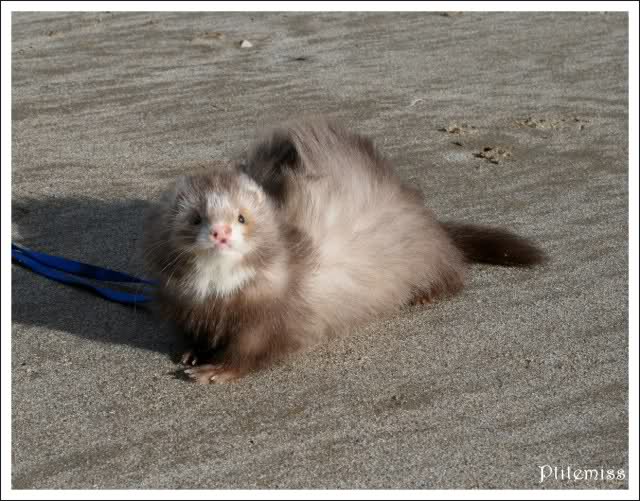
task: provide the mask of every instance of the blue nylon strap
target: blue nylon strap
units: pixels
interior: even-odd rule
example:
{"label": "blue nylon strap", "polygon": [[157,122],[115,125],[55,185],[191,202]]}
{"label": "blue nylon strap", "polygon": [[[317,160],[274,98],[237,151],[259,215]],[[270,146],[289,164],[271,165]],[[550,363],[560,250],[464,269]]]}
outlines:
{"label": "blue nylon strap", "polygon": [[12,259],[22,265],[41,275],[58,282],[83,287],[108,300],[123,304],[139,304],[149,302],[152,298],[145,294],[124,292],[103,287],[99,287],[80,277],[85,277],[101,281],[144,284],[146,286],[154,286],[154,282],[137,278],[133,276],[83,263],[28,250],[12,244]]}

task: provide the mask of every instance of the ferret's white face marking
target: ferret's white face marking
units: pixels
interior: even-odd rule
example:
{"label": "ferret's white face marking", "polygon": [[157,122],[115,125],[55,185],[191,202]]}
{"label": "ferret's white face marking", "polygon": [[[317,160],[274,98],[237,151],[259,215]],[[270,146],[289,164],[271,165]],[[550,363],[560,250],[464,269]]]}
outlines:
{"label": "ferret's white face marking", "polygon": [[216,193],[208,193],[207,196],[207,209],[212,210],[218,209],[229,206],[229,202],[228,197],[222,194]]}
{"label": "ferret's white face marking", "polygon": [[[238,221],[241,212],[225,194],[211,193],[207,195],[206,205],[207,213],[202,219],[195,241],[195,245],[199,251],[194,263],[194,269],[188,278],[188,285],[201,301],[210,295],[224,296],[232,294],[244,286],[255,274],[254,270],[242,264],[243,257],[251,250],[251,245],[245,236],[246,226]],[[224,244],[219,236],[214,238],[216,229],[223,227],[230,229],[229,233],[224,235]]]}
{"label": "ferret's white face marking", "polygon": [[219,254],[215,254],[208,256],[201,256],[195,261],[195,265],[193,271],[188,279],[188,284],[195,294],[200,300],[204,300],[208,295],[224,296],[232,294],[244,286],[256,274],[253,269],[242,266],[241,262],[241,256],[237,254],[224,252]]}

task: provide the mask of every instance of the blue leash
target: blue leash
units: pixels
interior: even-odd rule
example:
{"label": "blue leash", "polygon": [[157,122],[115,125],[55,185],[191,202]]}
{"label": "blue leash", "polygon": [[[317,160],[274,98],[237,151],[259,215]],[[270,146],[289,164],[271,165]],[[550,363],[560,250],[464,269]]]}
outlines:
{"label": "blue leash", "polygon": [[108,300],[123,304],[132,305],[146,303],[151,301],[151,296],[145,294],[125,292],[96,286],[89,281],[79,277],[101,281],[140,284],[148,286],[155,286],[154,282],[142,279],[123,273],[55,256],[45,254],[22,248],[12,243],[12,260],[35,272],[52,280],[67,284],[80,286],[91,291]]}

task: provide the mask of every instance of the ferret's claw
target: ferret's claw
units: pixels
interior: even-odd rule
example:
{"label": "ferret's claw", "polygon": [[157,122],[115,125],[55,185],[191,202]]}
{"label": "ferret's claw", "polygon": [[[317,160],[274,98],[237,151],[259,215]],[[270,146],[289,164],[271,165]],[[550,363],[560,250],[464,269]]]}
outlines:
{"label": "ferret's claw", "polygon": [[193,366],[197,364],[198,359],[196,355],[195,355],[193,351],[190,350],[185,352],[181,358],[181,364],[186,365],[191,365]]}
{"label": "ferret's claw", "polygon": [[231,382],[239,377],[237,373],[219,365],[205,364],[199,366],[185,369],[184,372],[190,379],[199,384],[222,383]]}

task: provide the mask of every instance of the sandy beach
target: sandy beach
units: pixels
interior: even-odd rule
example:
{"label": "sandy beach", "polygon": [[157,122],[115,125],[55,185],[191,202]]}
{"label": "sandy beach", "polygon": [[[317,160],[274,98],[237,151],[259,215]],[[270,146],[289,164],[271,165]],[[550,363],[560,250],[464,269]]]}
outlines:
{"label": "sandy beach", "polygon": [[423,189],[426,203],[440,218],[501,226],[536,240],[551,258],[544,266],[527,270],[473,266],[466,289],[452,300],[411,308],[232,385],[194,385],[173,376],[179,344],[168,325],[143,309],[123,307],[12,266],[12,482],[14,488],[574,488],[627,489],[627,479],[541,480],[541,466],[624,470],[628,476],[628,19],[625,13],[110,13],[50,13],[12,14],[12,240],[30,248],[143,276],[140,240],[145,207],[173,178],[203,162],[227,158],[245,149],[261,128],[298,115],[323,114],[369,135],[394,162],[401,176]]}

